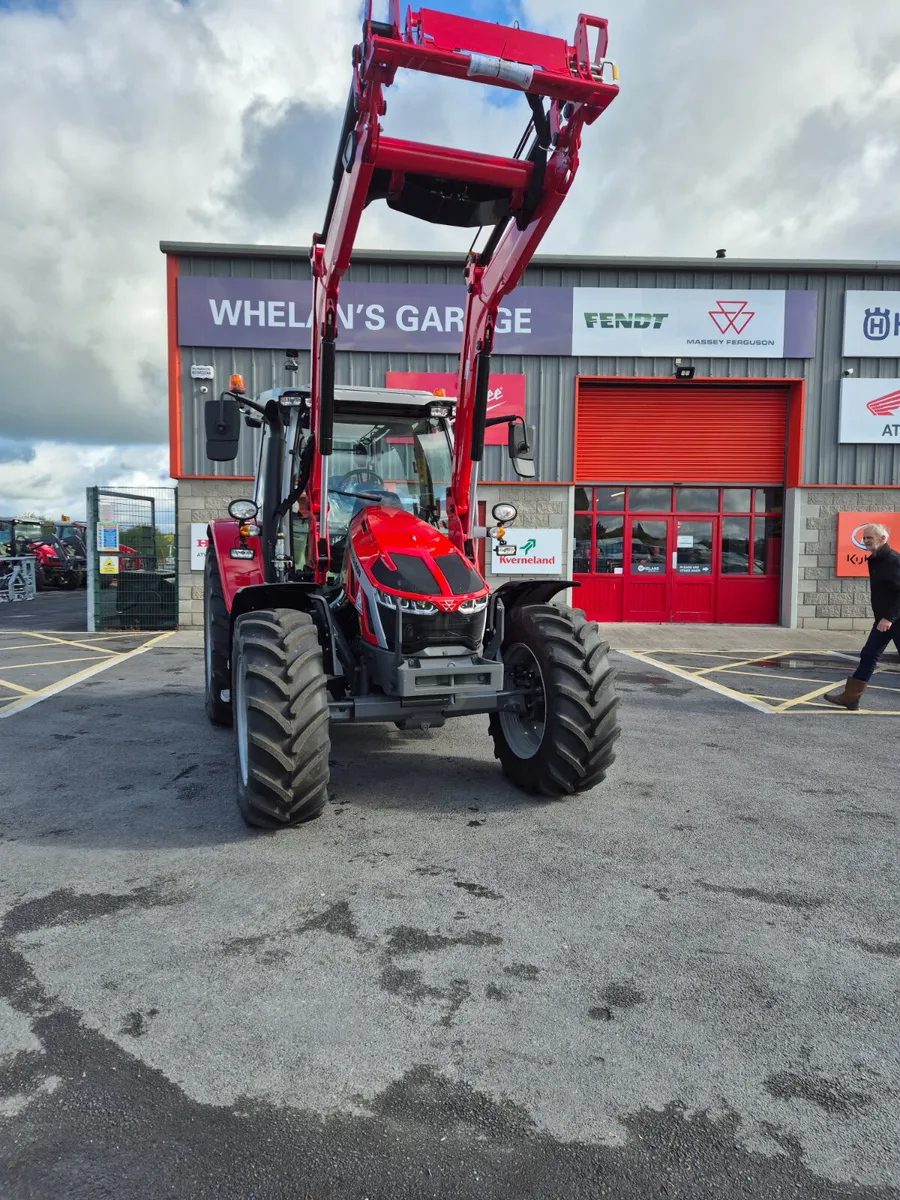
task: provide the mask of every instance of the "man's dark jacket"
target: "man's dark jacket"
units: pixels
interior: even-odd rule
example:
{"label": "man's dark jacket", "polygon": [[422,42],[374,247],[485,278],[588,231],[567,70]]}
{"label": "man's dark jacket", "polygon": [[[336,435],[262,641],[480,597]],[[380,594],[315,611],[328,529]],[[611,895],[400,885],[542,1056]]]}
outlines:
{"label": "man's dark jacket", "polygon": [[886,544],[871,554],[868,560],[868,567],[870,578],[871,600],[875,621],[886,619],[893,623],[900,619],[900,553]]}

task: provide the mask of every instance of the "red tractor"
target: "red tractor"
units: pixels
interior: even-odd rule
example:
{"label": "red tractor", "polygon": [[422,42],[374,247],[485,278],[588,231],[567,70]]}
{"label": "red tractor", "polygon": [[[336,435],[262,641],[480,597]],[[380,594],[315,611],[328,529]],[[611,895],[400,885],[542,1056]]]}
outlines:
{"label": "red tractor", "polygon": [[[238,375],[206,408],[207,455],[216,462],[236,458],[242,419],[261,436],[255,497],[230,504],[230,518],[211,523],[205,573],[205,704],[212,723],[235,726],[239,808],[250,825],[279,829],[318,816],[326,802],[331,722],[391,722],[403,729],[441,727],[449,717],[486,714],[500,767],[517,786],[550,798],[586,791],[605,779],[619,731],[613,669],[595,623],[554,598],[575,584],[568,580],[510,581],[492,593],[476,566],[476,538],[499,538],[517,514],[512,504],[495,505],[492,528],[477,525],[476,484],[487,424],[507,422],[509,455],[519,476],[534,475],[534,432],[518,417],[486,417],[492,348],[499,304],[514,288],[573,183],[583,127],[601,115],[619,91],[606,75],[607,22],[581,15],[572,47],[565,40],[424,9],[401,20],[399,0],[391,0],[388,22],[373,22],[369,0],[361,43],[353,51],[353,78],[323,232],[313,238],[312,370],[310,386],[276,388],[250,400]],[[425,392],[335,386],[338,293],[364,207],[378,199],[421,220],[462,227],[493,227],[483,249],[465,260],[466,307],[456,402]],[[532,112],[528,129],[512,159],[384,137],[385,90],[401,67],[523,91]],[[297,369],[296,351],[288,351],[288,369]]]}

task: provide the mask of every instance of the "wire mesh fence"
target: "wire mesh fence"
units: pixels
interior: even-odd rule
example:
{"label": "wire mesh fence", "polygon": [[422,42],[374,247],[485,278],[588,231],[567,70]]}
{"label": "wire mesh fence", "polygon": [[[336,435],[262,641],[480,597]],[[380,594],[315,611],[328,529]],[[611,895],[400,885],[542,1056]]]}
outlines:
{"label": "wire mesh fence", "polygon": [[162,630],[176,627],[178,618],[177,537],[177,491],[172,488],[143,488],[133,491],[97,487],[87,489],[88,623],[89,630]]}

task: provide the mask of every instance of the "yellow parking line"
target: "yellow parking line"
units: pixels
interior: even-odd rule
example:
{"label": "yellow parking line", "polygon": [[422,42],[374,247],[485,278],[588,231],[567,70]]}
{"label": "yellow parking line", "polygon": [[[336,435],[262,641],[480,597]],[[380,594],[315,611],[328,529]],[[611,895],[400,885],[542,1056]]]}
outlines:
{"label": "yellow parking line", "polygon": [[22,669],[30,667],[41,667],[53,665],[59,665],[76,662],[86,662],[92,659],[101,658],[101,654],[85,655],[73,658],[67,658],[59,660],[49,660],[45,662],[3,664],[2,668],[5,672],[11,669]]}
{"label": "yellow parking line", "polygon": [[136,649],[110,657],[60,681],[37,691],[0,709],[0,719],[4,719],[28,708],[86,679],[147,651],[160,642],[171,637],[174,631],[167,631],[154,637]]}
{"label": "yellow parking line", "polygon": [[770,713],[774,710],[769,706],[754,700],[746,694],[735,691],[706,678],[699,678],[683,669],[644,655],[638,652],[618,649],[617,653],[633,658],[647,665],[653,666],[694,683],[699,686],[726,696],[761,712]]}
{"label": "yellow parking line", "polygon": [[35,690],[1,679],[0,680],[0,685],[8,688],[13,691],[22,693],[28,695],[35,695]]}
{"label": "yellow parking line", "polygon": [[785,701],[774,710],[779,712],[784,711],[797,705],[797,704],[808,703],[812,700],[824,694],[834,687],[834,683],[832,682],[792,700]]}
{"label": "yellow parking line", "polygon": [[[65,645],[77,648],[89,649],[96,649],[95,645],[73,640],[67,640],[60,638],[54,638],[44,634],[36,633],[32,633],[30,636],[52,643]],[[124,652],[113,650],[103,650],[104,654],[117,655]]]}

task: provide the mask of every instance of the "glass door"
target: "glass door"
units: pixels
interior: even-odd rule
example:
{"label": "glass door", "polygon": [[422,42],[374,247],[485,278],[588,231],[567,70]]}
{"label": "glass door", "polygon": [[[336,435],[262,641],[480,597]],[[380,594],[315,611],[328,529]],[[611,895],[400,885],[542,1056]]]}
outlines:
{"label": "glass door", "polygon": [[675,622],[712,622],[714,618],[715,596],[714,557],[718,544],[717,529],[719,517],[703,518],[678,518],[675,522],[675,545],[672,559],[673,573],[671,620]]}
{"label": "glass door", "polygon": [[671,611],[673,519],[669,517],[635,515],[626,519],[625,608],[624,621],[669,622]]}

